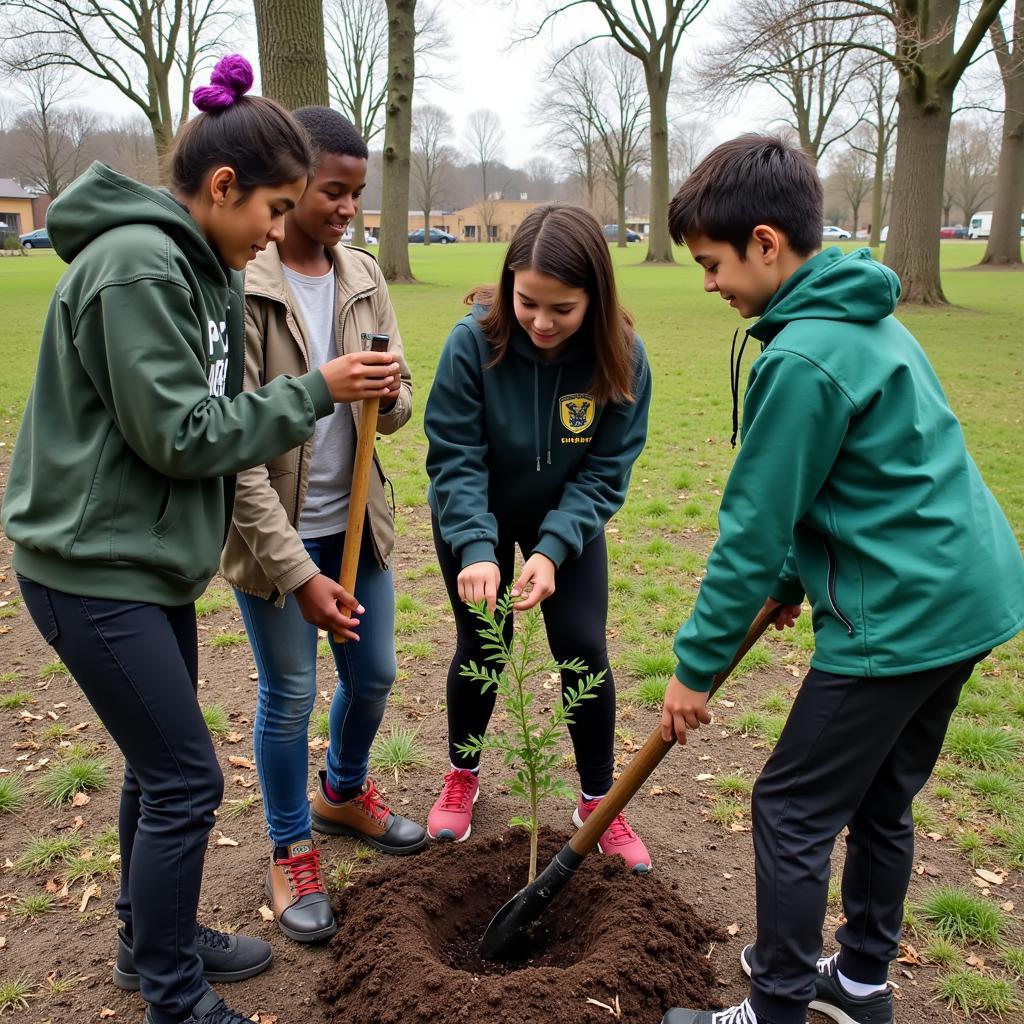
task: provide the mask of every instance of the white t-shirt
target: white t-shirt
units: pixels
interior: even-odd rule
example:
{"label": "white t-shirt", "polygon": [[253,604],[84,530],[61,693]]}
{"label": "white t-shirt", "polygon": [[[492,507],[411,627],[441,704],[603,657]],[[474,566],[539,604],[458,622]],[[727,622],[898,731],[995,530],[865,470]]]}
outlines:
{"label": "white t-shirt", "polygon": [[[344,531],[347,523],[356,437],[351,409],[345,404],[337,404],[333,414],[317,420],[307,494],[300,516],[298,535],[309,539],[331,535]],[[337,355],[335,335],[335,308],[336,284],[334,268],[325,275],[310,277],[283,266],[284,273],[307,331],[311,369],[317,368]]]}

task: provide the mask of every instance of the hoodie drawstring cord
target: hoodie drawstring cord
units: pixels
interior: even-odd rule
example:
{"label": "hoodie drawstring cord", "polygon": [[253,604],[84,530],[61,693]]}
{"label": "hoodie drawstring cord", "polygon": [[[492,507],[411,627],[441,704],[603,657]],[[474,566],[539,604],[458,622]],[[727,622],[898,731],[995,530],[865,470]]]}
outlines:
{"label": "hoodie drawstring cord", "polygon": [[534,362],[534,395],[533,395],[535,439],[536,465],[536,471],[539,472],[541,468],[539,417],[539,373],[537,364]]}
{"label": "hoodie drawstring cord", "polygon": [[746,331],[737,356],[736,354],[736,346],[739,330],[737,329],[732,340],[730,355],[730,382],[732,398],[732,422],[731,447],[735,448],[739,431],[739,390],[741,361],[750,333]]}
{"label": "hoodie drawstring cord", "polygon": [[561,365],[557,372],[548,425],[547,450],[547,464],[551,466],[551,450],[553,425],[558,399],[562,370]]}

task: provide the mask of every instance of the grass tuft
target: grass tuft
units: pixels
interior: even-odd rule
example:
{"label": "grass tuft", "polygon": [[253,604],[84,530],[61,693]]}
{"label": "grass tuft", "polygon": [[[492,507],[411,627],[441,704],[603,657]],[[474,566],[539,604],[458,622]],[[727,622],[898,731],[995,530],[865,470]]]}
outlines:
{"label": "grass tuft", "polygon": [[228,716],[225,710],[217,704],[212,704],[202,708],[202,714],[207,727],[210,733],[215,737],[224,735],[229,731],[230,725]]}
{"label": "grass tuft", "polygon": [[71,801],[77,793],[102,790],[107,784],[108,764],[99,758],[86,757],[64,760],[50,766],[40,779],[37,788],[45,803],[51,806],[58,806]]}
{"label": "grass tuft", "polygon": [[0,710],[12,710],[26,705],[32,702],[34,698],[31,693],[24,691],[17,691],[12,693],[0,696]]}
{"label": "grass tuft", "polygon": [[10,1010],[24,1010],[28,1008],[28,999],[33,995],[35,987],[27,977],[22,976],[17,978],[0,981],[0,1016]]}
{"label": "grass tuft", "polygon": [[999,940],[1005,923],[1005,917],[1001,910],[983,898],[963,888],[946,885],[935,889],[920,903],[919,910],[923,918],[930,922],[938,936],[957,942],[977,942],[985,944],[993,944]]}
{"label": "grass tuft", "polygon": [[26,850],[15,864],[15,869],[21,873],[28,874],[53,867],[54,865],[67,863],[81,850],[81,838],[73,834],[50,837],[39,837],[32,840]]}
{"label": "grass tuft", "polygon": [[668,679],[667,675],[663,677],[651,676],[640,680],[636,685],[627,695],[628,700],[642,707],[654,710],[660,710],[663,704]]}
{"label": "grass tuft", "polygon": [[418,730],[395,726],[386,737],[378,736],[371,747],[370,764],[375,770],[393,773],[397,780],[400,771],[406,771],[427,765],[428,760],[425,752],[418,742]]}
{"label": "grass tuft", "polygon": [[937,988],[938,997],[946,1002],[950,1009],[955,1008],[968,1017],[981,1013],[989,1013],[1001,1016],[1019,1008],[1020,1003],[1016,996],[1013,984],[1005,980],[982,975],[972,970],[965,969],[953,972],[940,979]]}
{"label": "grass tuft", "polygon": [[18,779],[13,776],[2,776],[0,780],[0,815],[13,814],[18,812],[25,806],[25,793]]}
{"label": "grass tuft", "polygon": [[55,908],[56,896],[48,893],[34,893],[24,897],[12,906],[11,911],[13,917],[21,923],[27,923],[42,915],[50,912]]}
{"label": "grass tuft", "polygon": [[1021,751],[1021,739],[1016,734],[996,727],[979,725],[968,721],[955,721],[950,726],[945,740],[944,753],[962,764],[988,770],[1008,765]]}

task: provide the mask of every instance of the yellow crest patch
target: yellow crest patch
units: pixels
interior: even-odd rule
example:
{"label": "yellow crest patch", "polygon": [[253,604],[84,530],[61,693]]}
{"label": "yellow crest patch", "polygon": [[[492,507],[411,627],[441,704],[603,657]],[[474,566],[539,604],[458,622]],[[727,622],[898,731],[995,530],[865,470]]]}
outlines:
{"label": "yellow crest patch", "polygon": [[562,424],[566,429],[575,434],[581,433],[588,429],[593,423],[595,402],[591,395],[580,393],[567,395],[561,398],[559,403],[560,419]]}

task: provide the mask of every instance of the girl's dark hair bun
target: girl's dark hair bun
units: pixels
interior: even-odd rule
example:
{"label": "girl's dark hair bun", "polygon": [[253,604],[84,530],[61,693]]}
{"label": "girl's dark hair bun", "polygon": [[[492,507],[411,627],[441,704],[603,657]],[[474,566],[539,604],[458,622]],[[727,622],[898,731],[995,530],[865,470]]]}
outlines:
{"label": "girl's dark hair bun", "polygon": [[215,112],[225,110],[234,104],[251,89],[254,81],[254,74],[251,64],[241,54],[230,54],[221,58],[216,65],[211,76],[211,85],[196,88],[193,93],[193,99],[196,107],[205,112]]}

